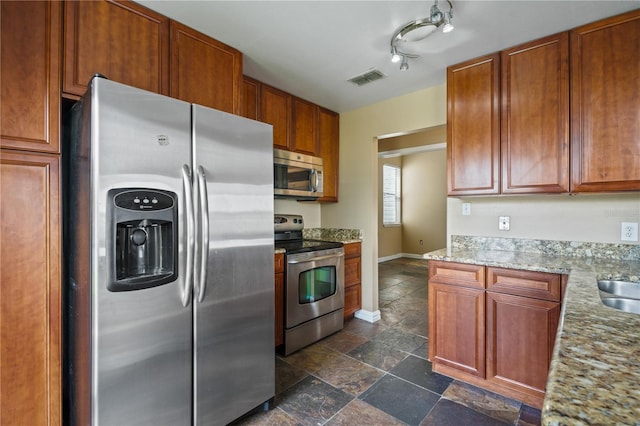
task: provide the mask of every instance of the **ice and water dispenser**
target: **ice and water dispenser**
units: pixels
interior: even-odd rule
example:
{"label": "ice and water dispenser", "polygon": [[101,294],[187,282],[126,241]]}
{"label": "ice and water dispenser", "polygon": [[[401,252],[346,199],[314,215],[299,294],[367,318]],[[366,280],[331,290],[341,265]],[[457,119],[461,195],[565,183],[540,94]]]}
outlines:
{"label": "ice and water dispenser", "polygon": [[154,287],[174,281],[177,277],[178,269],[178,224],[177,197],[175,193],[169,191],[150,189],[126,188],[128,189],[113,189],[108,192],[107,222],[109,229],[107,241],[108,282],[107,286],[110,291],[127,291]]}

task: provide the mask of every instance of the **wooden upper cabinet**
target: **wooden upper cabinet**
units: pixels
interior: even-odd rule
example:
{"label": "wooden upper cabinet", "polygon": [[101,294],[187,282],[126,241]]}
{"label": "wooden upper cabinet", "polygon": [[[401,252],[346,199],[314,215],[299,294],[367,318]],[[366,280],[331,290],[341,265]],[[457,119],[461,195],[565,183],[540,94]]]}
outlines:
{"label": "wooden upper cabinet", "polygon": [[338,202],[339,172],[339,114],[323,108],[319,108],[319,125],[320,155],[323,159],[324,176],[323,177],[323,197],[317,200],[323,202]]}
{"label": "wooden upper cabinet", "polygon": [[448,142],[447,146],[448,178],[448,195],[487,194],[499,194],[500,119],[500,75],[500,54],[493,54],[447,68],[447,118]]}
{"label": "wooden upper cabinet", "polygon": [[244,117],[249,118],[257,121],[259,117],[260,101],[260,82],[249,77],[243,76],[242,83],[242,106],[241,115]]}
{"label": "wooden upper cabinet", "polygon": [[572,192],[595,192],[640,190],[640,9],[578,28],[570,32],[571,50],[571,106]]}
{"label": "wooden upper cabinet", "polygon": [[319,156],[320,152],[319,146],[318,123],[318,106],[310,102],[292,96],[292,125],[290,143],[290,150],[301,153],[315,156]]}
{"label": "wooden upper cabinet", "polygon": [[0,50],[1,62],[0,83],[0,108],[2,115],[0,122],[0,147],[56,153],[60,152],[60,83],[61,13],[62,3],[43,1],[32,2],[2,1],[0,5]]}
{"label": "wooden upper cabinet", "polygon": [[292,96],[285,92],[267,85],[261,83],[260,92],[260,116],[258,120],[273,125],[273,144],[275,148],[282,149],[289,149],[289,141],[291,121],[291,102]]}
{"label": "wooden upper cabinet", "polygon": [[502,193],[560,193],[569,191],[569,50],[568,33],[565,32],[521,45],[501,52],[501,80],[502,86],[501,141]]}
{"label": "wooden upper cabinet", "polygon": [[170,44],[171,58],[170,73],[171,77],[170,88],[170,96],[175,98],[239,115],[241,114],[240,96],[242,77],[242,56],[241,52],[176,21],[171,21],[170,26],[171,40]]}
{"label": "wooden upper cabinet", "polygon": [[114,81],[162,94],[168,94],[169,21],[166,17],[130,1],[101,0],[97,1],[72,1],[65,1],[64,62],[63,91],[67,94],[82,96],[85,92],[89,81],[94,74],[99,73]]}
{"label": "wooden upper cabinet", "polygon": [[[3,149],[0,154],[0,283],[0,422],[4,425],[46,425],[53,426],[62,424],[61,406],[62,408],[61,284],[60,155],[36,154]],[[3,34],[5,13],[11,8],[22,7],[23,2],[2,2]],[[42,11],[32,3],[30,16],[34,20]],[[37,32],[38,26],[33,23],[26,28]],[[59,2],[45,2],[57,9]]]}

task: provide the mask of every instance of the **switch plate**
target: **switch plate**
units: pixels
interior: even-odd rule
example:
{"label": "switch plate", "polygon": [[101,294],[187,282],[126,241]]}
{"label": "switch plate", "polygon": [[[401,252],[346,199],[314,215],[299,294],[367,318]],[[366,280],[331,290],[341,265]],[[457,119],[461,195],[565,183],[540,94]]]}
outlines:
{"label": "switch plate", "polygon": [[622,222],[621,225],[621,237],[620,237],[622,241],[631,241],[638,242],[638,222]]}
{"label": "switch plate", "polygon": [[499,230],[509,231],[510,229],[510,217],[508,216],[500,216],[499,219]]}
{"label": "switch plate", "polygon": [[471,215],[471,207],[470,203],[462,203],[462,215],[468,216]]}

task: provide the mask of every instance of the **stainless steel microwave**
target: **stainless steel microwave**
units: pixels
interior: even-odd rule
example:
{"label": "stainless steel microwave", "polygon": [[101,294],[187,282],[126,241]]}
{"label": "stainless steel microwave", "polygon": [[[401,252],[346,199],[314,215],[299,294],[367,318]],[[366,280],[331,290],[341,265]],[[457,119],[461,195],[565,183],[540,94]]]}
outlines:
{"label": "stainless steel microwave", "polygon": [[292,198],[300,200],[314,200],[323,196],[323,162],[322,158],[279,149],[274,149],[274,196],[277,198]]}

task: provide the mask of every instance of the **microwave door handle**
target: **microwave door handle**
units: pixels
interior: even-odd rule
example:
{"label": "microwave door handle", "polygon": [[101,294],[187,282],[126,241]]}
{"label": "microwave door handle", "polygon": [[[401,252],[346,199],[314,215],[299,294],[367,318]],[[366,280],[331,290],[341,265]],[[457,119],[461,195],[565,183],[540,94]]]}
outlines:
{"label": "microwave door handle", "polygon": [[317,170],[315,169],[311,169],[310,174],[310,190],[313,192],[317,192],[318,181],[318,177]]}
{"label": "microwave door handle", "polygon": [[181,172],[182,174],[183,188],[185,203],[186,227],[186,235],[183,241],[186,246],[186,256],[184,282],[181,294],[181,301],[184,307],[188,306],[191,297],[193,262],[195,243],[195,225],[194,208],[192,194],[193,188],[191,178],[191,168],[187,165],[183,165]]}
{"label": "microwave door handle", "polygon": [[200,205],[201,234],[201,241],[199,281],[197,287],[198,291],[197,298],[199,303],[202,303],[204,299],[206,287],[208,261],[209,245],[209,215],[207,187],[206,177],[203,166],[199,166],[197,172]]}

